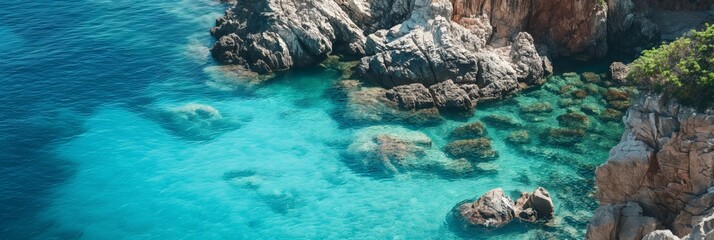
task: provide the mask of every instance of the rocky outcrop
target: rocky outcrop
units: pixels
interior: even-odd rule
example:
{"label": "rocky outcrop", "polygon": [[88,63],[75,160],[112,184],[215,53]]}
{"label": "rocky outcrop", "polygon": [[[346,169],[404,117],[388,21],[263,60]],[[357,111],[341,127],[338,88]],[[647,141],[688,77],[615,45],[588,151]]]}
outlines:
{"label": "rocky outcrop", "polygon": [[606,33],[607,25],[607,6],[597,1],[575,1],[565,0],[543,1],[524,0],[508,1],[480,0],[453,0],[455,12],[452,18],[456,21],[466,25],[474,16],[487,15],[494,30],[491,40],[497,46],[506,44],[508,40],[520,32],[528,32],[535,38],[537,43],[544,45],[556,55],[570,56],[580,54],[586,54],[598,56],[603,56],[607,51]]}
{"label": "rocky outcrop", "polygon": [[595,240],[607,240],[611,239],[632,240],[637,240],[641,239],[646,235],[660,227],[660,222],[656,219],[652,217],[643,216],[643,210],[636,202],[629,202],[625,204],[608,204],[597,209],[587,231],[586,239]]}
{"label": "rocky outcrop", "polygon": [[621,62],[613,62],[610,66],[610,77],[616,82],[621,84],[626,82],[626,78],[629,72],[629,68],[628,66]]}
{"label": "rocky outcrop", "polygon": [[[364,32],[342,8],[347,5],[331,0],[248,0],[246,1],[235,1],[233,6],[228,9],[223,17],[217,19],[215,27],[211,29],[211,34],[218,40],[211,50],[212,55],[220,62],[245,66],[249,70],[260,73],[286,70],[290,68],[313,65],[322,60],[334,51],[339,50],[349,54],[359,56],[364,54],[364,42],[366,38]],[[356,11],[362,10],[363,4],[352,4]],[[406,13],[407,9],[391,11]],[[363,19],[359,23],[366,24],[368,19]],[[397,5],[408,9],[408,5],[401,5]]]}
{"label": "rocky outcrop", "polygon": [[[365,79],[387,88],[415,83],[419,83],[427,87],[450,80],[460,86],[455,88],[452,84],[440,86],[434,93],[463,96],[458,102],[448,102],[455,97],[447,97],[448,101],[435,102],[441,107],[468,110],[475,95],[487,99],[497,98],[523,87],[518,83],[533,84],[541,83],[545,71],[552,68],[549,61],[543,60],[535,49],[533,37],[526,33],[515,34],[506,45],[496,48],[486,45],[492,29],[487,17],[476,18],[466,27],[451,20],[452,4],[445,0],[389,0],[375,1],[353,0],[325,0],[315,1],[293,0],[251,0],[237,2],[227,10],[225,16],[218,19],[211,33],[218,39],[211,52],[219,62],[240,65],[253,72],[266,73],[313,65],[323,60],[330,54],[338,52],[355,57],[362,57],[356,73]],[[469,95],[468,99],[464,98],[463,90]],[[471,86],[461,88],[464,83]]]}
{"label": "rocky outcrop", "polygon": [[476,18],[474,23],[468,28],[450,20],[452,7],[448,1],[433,1],[417,0],[411,16],[408,20],[387,30],[381,30],[368,36],[365,49],[368,56],[363,58],[357,70],[359,74],[381,86],[390,87],[415,83],[422,83],[428,86],[451,80],[458,84],[476,84],[479,89],[479,95],[484,98],[497,98],[506,93],[519,90],[519,82],[530,84],[540,83],[544,73],[545,63],[535,49],[532,38],[528,33],[515,34],[511,46],[495,49],[487,45],[486,40],[490,35],[491,26],[486,18]]}
{"label": "rocky outcrop", "polygon": [[239,122],[231,118],[224,117],[218,110],[211,106],[197,103],[189,103],[184,105],[160,110],[156,115],[159,121],[164,127],[177,135],[190,140],[203,141],[210,140],[219,135],[225,132],[239,128],[240,126]]}
{"label": "rocky outcrop", "polygon": [[500,227],[512,221],[515,216],[516,218],[515,207],[513,201],[505,195],[502,189],[498,188],[485,193],[474,202],[465,203],[459,206],[458,208],[461,215],[465,220],[472,224],[488,227]]}
{"label": "rocky outcrop", "polygon": [[[661,223],[663,227],[680,237],[690,234],[690,239],[701,239],[693,234],[708,234],[712,230],[708,221],[714,215],[714,195],[711,187],[714,183],[714,125],[714,108],[700,111],[679,104],[658,94],[645,94],[637,99],[624,118],[626,128],[620,143],[611,150],[609,160],[596,170],[597,197],[601,204],[589,227],[589,231],[596,235],[603,235],[603,222],[615,225],[618,221],[612,207],[632,201],[642,207],[642,215],[651,217]],[[624,227],[620,224],[613,234],[621,234],[634,231],[632,227]],[[590,234],[591,239],[614,239],[612,238],[597,238]],[[614,212],[607,215],[603,212]],[[649,232],[641,232],[645,236]]]}
{"label": "rocky outcrop", "polygon": [[[513,90],[513,81],[529,83],[540,79],[547,66],[535,50],[534,43],[542,47],[541,52],[556,56],[603,56],[610,46],[620,49],[641,48],[659,42],[661,24],[649,19],[664,10],[707,10],[713,5],[711,0],[689,1],[632,0],[582,1],[558,0],[547,1],[521,0],[498,1],[490,0],[309,0],[235,0],[223,17],[218,19],[211,33],[217,40],[211,51],[218,62],[241,65],[252,71],[262,73],[286,70],[290,68],[314,65],[330,54],[338,52],[358,58],[366,55],[360,66],[366,77],[388,87],[418,82],[428,86],[449,79],[457,83],[481,81],[480,87],[505,79],[499,90]],[[698,18],[691,21],[681,21],[689,25],[697,24]]]}
{"label": "rocky outcrop", "polygon": [[515,204],[512,199],[506,196],[501,188],[493,189],[483,195],[473,202],[468,202],[458,205],[457,209],[459,213],[459,217],[471,225],[487,227],[500,227],[505,225],[517,218],[523,221],[532,222],[548,221],[554,217],[554,205],[548,192],[544,189],[540,187],[530,193],[523,192]]}

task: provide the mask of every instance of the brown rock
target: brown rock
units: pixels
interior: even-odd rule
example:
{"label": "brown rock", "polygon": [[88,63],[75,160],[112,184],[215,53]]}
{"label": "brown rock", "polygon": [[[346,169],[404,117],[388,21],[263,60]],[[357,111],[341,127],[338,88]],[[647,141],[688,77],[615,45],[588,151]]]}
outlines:
{"label": "brown rock", "polygon": [[498,153],[492,149],[490,140],[486,138],[479,138],[477,139],[457,140],[449,143],[444,147],[444,151],[450,156],[456,158],[465,158],[469,160],[474,161],[498,157]]}
{"label": "brown rock", "polygon": [[588,96],[588,92],[584,90],[579,90],[581,89],[577,90],[576,90],[571,93],[573,97],[577,98],[578,99],[583,99],[587,97]]}
{"label": "brown rock", "polygon": [[586,129],[590,127],[591,123],[591,122],[588,116],[582,113],[575,112],[571,112],[569,113],[563,114],[557,117],[557,119],[559,123],[562,127],[569,128]]}
{"label": "brown rock", "polygon": [[[547,45],[556,55],[570,56],[580,54],[587,54],[595,56],[603,56],[607,50],[606,35],[606,6],[596,1],[575,1],[563,0],[541,1],[500,1],[478,0],[451,0],[454,7],[454,13],[451,18],[457,22],[463,22],[473,16],[484,14],[490,16],[494,29],[492,41],[498,44],[506,41],[520,32],[525,31],[531,34],[537,43]],[[575,30],[572,26],[578,26]]]}
{"label": "brown rock", "polygon": [[619,110],[625,110],[631,106],[632,105],[631,101],[627,100],[616,100],[612,101],[609,101],[608,104],[609,107]]}
{"label": "brown rock", "polygon": [[553,108],[551,104],[547,102],[538,102],[536,103],[530,104],[522,106],[521,105],[520,112],[523,113],[549,113],[553,111]]}
{"label": "brown rock", "polygon": [[613,109],[609,108],[607,109],[606,109],[601,113],[599,117],[603,120],[606,121],[619,121],[622,119],[623,113],[620,111]]}
{"label": "brown rock", "polygon": [[629,100],[629,94],[625,91],[617,88],[611,87],[612,88],[608,88],[605,94],[606,100],[610,101],[617,100]]}
{"label": "brown rock", "polygon": [[515,211],[513,202],[510,198],[506,196],[501,188],[497,188],[490,191],[478,198],[475,202],[465,203],[459,206],[459,211],[462,218],[471,224],[488,227],[500,227],[510,222],[515,216]]}
{"label": "brown rock", "polygon": [[476,106],[476,102],[470,98],[469,93],[468,93],[457,85],[451,80],[448,80],[431,86],[430,85],[429,90],[434,98],[434,102],[437,107],[441,109],[451,110],[459,112],[469,113],[473,112],[474,107]]}
{"label": "brown rock", "polygon": [[581,74],[583,79],[587,82],[590,83],[596,83],[601,81],[599,80],[601,80],[599,75],[595,73],[591,72],[585,72]]}
{"label": "brown rock", "polygon": [[610,204],[598,207],[588,227],[586,235],[586,239],[591,240],[608,240],[612,239],[633,240],[640,240],[645,235],[659,228],[661,225],[655,218],[642,215],[642,209],[637,203],[629,202],[626,204],[618,204],[614,205]]}
{"label": "brown rock", "polygon": [[469,139],[481,137],[485,135],[486,135],[486,129],[481,122],[474,122],[458,127],[451,132],[450,137],[454,139]]}
{"label": "brown rock", "polygon": [[531,222],[548,220],[553,218],[554,214],[554,206],[551,198],[547,190],[541,187],[539,187],[531,193],[522,193],[520,197],[516,202],[516,210],[519,217],[520,218],[526,221],[531,221]]}
{"label": "brown rock", "polygon": [[[601,204],[620,204],[626,202],[637,202],[645,212],[666,226],[671,227],[672,232],[681,237],[690,233],[690,239],[702,239],[708,234],[707,211],[714,205],[708,190],[714,180],[714,154],[711,150],[714,142],[714,108],[700,111],[680,105],[657,94],[644,94],[635,100],[624,119],[626,128],[620,143],[612,149],[608,161],[596,169],[597,197]],[[635,227],[639,224],[627,224],[621,220],[620,228],[616,231],[619,236],[643,237],[639,234],[644,227]],[[648,221],[644,226],[650,227],[652,222]]]}
{"label": "brown rock", "polygon": [[388,90],[385,95],[388,99],[396,103],[403,110],[417,110],[422,109],[431,108],[435,106],[434,100],[429,90],[423,85],[419,83],[414,83],[414,84],[398,86]]}
{"label": "brown rock", "polygon": [[548,142],[555,144],[571,144],[576,143],[581,141],[585,135],[585,131],[583,129],[561,128],[550,128],[545,132],[545,137]]}
{"label": "brown rock", "polygon": [[530,136],[529,131],[525,130],[518,130],[516,131],[510,132],[508,136],[507,137],[507,142],[514,144],[522,144],[530,142]]}
{"label": "brown rock", "polygon": [[613,80],[618,83],[622,84],[626,82],[626,78],[629,72],[629,67],[621,62],[613,62],[610,66],[610,75]]}

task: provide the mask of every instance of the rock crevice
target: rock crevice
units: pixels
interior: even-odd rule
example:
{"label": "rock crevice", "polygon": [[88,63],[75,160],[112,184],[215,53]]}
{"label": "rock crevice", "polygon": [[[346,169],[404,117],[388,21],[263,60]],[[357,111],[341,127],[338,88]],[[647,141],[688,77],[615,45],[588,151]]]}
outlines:
{"label": "rock crevice", "polygon": [[[680,238],[688,234],[706,218],[714,216],[714,199],[713,195],[714,175],[714,109],[699,111],[679,104],[659,94],[645,94],[636,101],[623,118],[626,128],[620,143],[611,150],[609,160],[596,170],[597,197],[602,205],[597,212],[610,211],[614,206],[630,202],[638,204],[641,208],[643,215],[653,218],[662,226],[657,228],[668,229]],[[596,237],[602,224],[597,222],[607,221],[610,225],[617,223],[616,219],[596,213],[589,228],[588,239],[609,239]],[[704,229],[702,234],[713,234],[710,229]],[[617,231],[632,231],[629,227]],[[644,236],[650,232],[641,232]]]}

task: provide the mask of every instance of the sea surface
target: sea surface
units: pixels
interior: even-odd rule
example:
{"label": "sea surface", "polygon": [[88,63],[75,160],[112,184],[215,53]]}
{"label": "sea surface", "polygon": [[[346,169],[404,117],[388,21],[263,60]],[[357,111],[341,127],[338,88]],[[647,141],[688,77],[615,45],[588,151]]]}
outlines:
{"label": "sea surface", "polygon": [[[593,197],[593,169],[606,160],[609,148],[616,144],[623,130],[620,121],[602,121],[591,115],[592,126],[582,143],[565,145],[547,145],[534,130],[559,125],[555,117],[570,110],[559,105],[561,87],[578,80],[557,75],[548,84],[497,103],[480,103],[474,117],[449,119],[433,125],[395,124],[430,136],[437,150],[448,143],[448,134],[457,127],[493,114],[519,119],[522,128],[534,131],[531,144],[517,145],[506,143],[506,137],[513,129],[485,125],[499,157],[472,174],[448,176],[427,171],[408,171],[392,174],[362,168],[349,157],[348,148],[359,131],[376,124],[355,123],[339,115],[345,99],[336,99],[332,93],[342,74],[338,70],[318,67],[289,72],[258,86],[236,83],[234,74],[212,61],[208,50],[213,41],[208,31],[226,7],[214,0],[73,0],[52,1],[0,0],[0,203],[0,239],[425,239],[582,239],[589,219],[597,204]],[[452,209],[462,201],[474,199],[493,188],[501,187],[513,198],[542,185],[550,191],[556,206],[556,219],[548,225],[514,222],[501,229],[464,228],[452,217]],[[519,115],[519,107],[536,102],[550,102],[555,109],[551,114],[536,117]],[[193,122],[184,113],[198,109],[216,122]],[[604,107],[603,100],[592,95],[583,101]]]}

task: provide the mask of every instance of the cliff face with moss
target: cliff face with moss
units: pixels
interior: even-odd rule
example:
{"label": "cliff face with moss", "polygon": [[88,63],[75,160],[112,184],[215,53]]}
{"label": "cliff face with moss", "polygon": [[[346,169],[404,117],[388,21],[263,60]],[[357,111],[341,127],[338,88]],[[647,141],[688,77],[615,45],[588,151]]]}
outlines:
{"label": "cliff face with moss", "polygon": [[611,150],[609,159],[596,170],[597,197],[601,205],[597,210],[588,229],[587,239],[642,239],[645,235],[651,239],[677,239],[682,236],[691,239],[710,239],[714,237],[714,151],[714,108],[711,94],[714,89],[712,69],[714,42],[714,26],[709,26],[706,30],[691,33],[676,41],[653,50],[647,51],[630,65],[628,80],[646,90],[628,111],[624,119],[626,128],[620,143]]}

